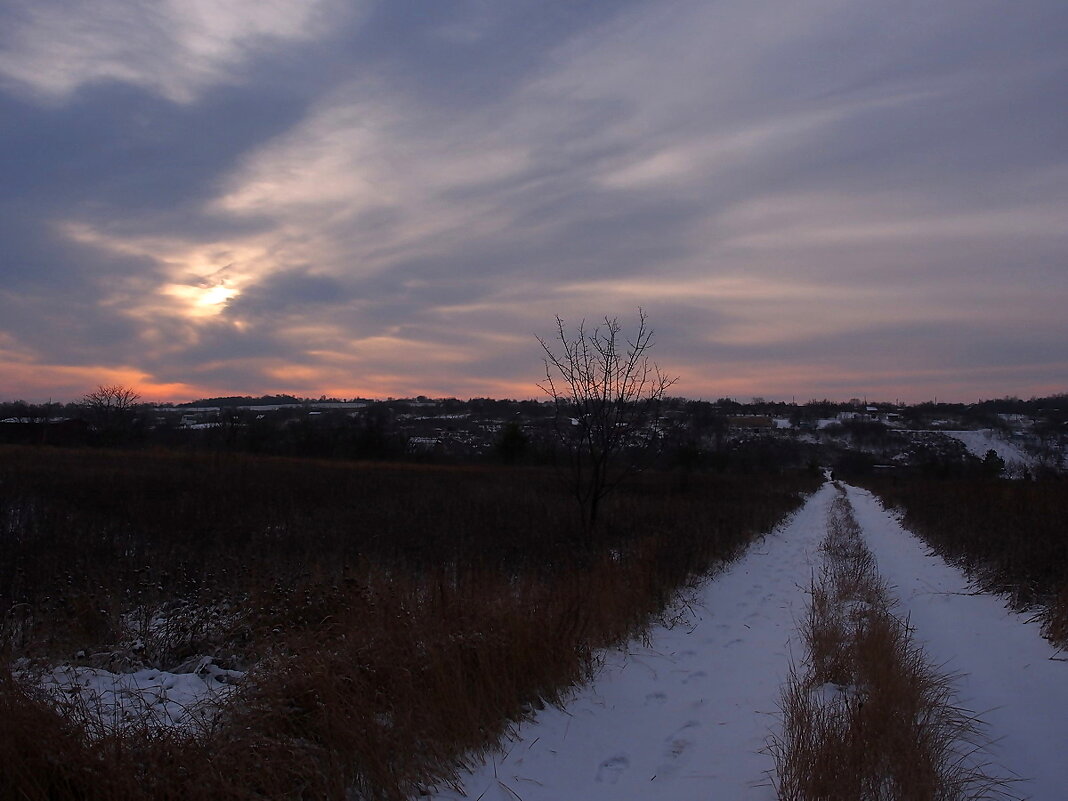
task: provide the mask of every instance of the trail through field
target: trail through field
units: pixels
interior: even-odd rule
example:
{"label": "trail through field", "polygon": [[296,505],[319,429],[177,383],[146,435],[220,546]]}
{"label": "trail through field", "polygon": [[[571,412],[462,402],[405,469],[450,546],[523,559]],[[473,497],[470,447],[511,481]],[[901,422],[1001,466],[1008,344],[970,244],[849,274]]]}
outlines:
{"label": "trail through field", "polygon": [[867,490],[845,487],[869,549],[875,554],[880,572],[899,600],[898,616],[908,616],[916,636],[933,662],[960,676],[956,684],[960,702],[988,724],[990,736],[996,740],[990,752],[995,762],[1024,779],[1013,791],[1037,801],[1068,799],[1068,652],[1059,652],[1040,636],[1038,623],[1027,623],[1028,616],[1008,611],[1002,598],[976,591],[958,569],[950,566],[902,527]]}
{"label": "trail through field", "polygon": [[[571,801],[685,799],[775,799],[771,783],[772,757],[762,751],[777,718],[779,691],[788,669],[790,642],[796,639],[796,620],[804,611],[810,574],[825,527],[826,509],[836,492],[828,483],[782,528],[754,544],[746,555],[700,587],[686,623],[650,631],[647,646],[633,641],[625,651],[610,652],[594,683],[580,690],[565,710],[546,708],[531,722],[523,725],[504,751],[462,780],[467,798],[488,801]],[[465,798],[449,790],[438,794],[439,799]]]}
{"label": "trail through field", "polygon": [[[771,774],[775,765],[766,747],[769,736],[780,727],[778,700],[792,660],[805,655],[797,624],[807,610],[809,581],[821,562],[818,547],[826,532],[827,509],[839,491],[828,481],[785,525],[751,547],[747,554],[698,588],[685,623],[651,630],[647,643],[632,642],[626,649],[609,652],[594,682],[578,691],[565,709],[547,708],[519,728],[501,751],[461,778],[459,790],[439,789],[434,797],[443,801],[467,798],[488,801],[677,801],[719,799],[772,801],[776,796]],[[1014,790],[1035,799],[1060,799],[1068,785],[1068,765],[1062,758],[1068,738],[1068,666],[1039,635],[1038,627],[1005,610],[1000,599],[974,594],[960,573],[932,555],[865,491],[845,487],[869,547],[878,559],[880,572],[900,599],[899,613],[910,615],[918,639],[934,661],[962,674],[959,700],[990,724],[993,761],[1027,780]]]}

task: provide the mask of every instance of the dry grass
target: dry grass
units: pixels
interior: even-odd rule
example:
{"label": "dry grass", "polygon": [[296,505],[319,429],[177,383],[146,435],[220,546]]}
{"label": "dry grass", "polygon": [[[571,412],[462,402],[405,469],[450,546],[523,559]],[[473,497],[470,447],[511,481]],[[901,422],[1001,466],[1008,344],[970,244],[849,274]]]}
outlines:
{"label": "dry grass", "polygon": [[[732,557],[798,505],[814,484],[810,476],[696,478],[689,493],[673,493],[671,477],[648,475],[612,500],[596,539],[584,543],[573,523],[572,499],[557,492],[554,476],[534,470],[419,468],[254,458],[9,448],[0,452],[0,706],[0,799],[86,799],[405,799],[433,782],[449,782],[462,760],[494,746],[506,728],[545,703],[557,702],[597,668],[597,648],[640,634],[657,616],[672,615],[672,599],[698,575]],[[200,652],[251,671],[242,692],[207,731],[166,733],[137,723],[118,730],[92,731],[92,715],[81,715],[11,678],[15,660],[139,659],[165,669]],[[118,646],[148,637],[141,651]],[[170,622],[152,629],[157,612]]]}
{"label": "dry grass", "polygon": [[775,758],[779,798],[788,801],[957,801],[964,799],[1011,798],[1007,783],[989,774],[982,759],[982,724],[954,701],[953,677],[930,666],[906,622],[894,617],[891,593],[879,576],[872,555],[864,545],[847,499],[841,495],[833,504],[822,549],[824,562],[820,575],[813,579],[811,603],[803,631],[809,655],[804,670],[794,666],[782,694],[783,732],[770,746]]}
{"label": "dry grass", "polygon": [[903,476],[892,479],[868,477],[863,483],[878,494],[886,506],[901,509],[904,523],[948,561],[961,565],[986,590],[1004,593],[1016,609],[1039,608],[1045,635],[1059,646],[1068,648],[1068,480],[1063,477],[1032,481],[1017,481],[1001,479],[967,479],[937,480],[916,476]]}
{"label": "dry grass", "polygon": [[1068,648],[1068,585],[1067,583],[1049,605],[1043,633],[1053,642],[1057,644],[1062,648]]}

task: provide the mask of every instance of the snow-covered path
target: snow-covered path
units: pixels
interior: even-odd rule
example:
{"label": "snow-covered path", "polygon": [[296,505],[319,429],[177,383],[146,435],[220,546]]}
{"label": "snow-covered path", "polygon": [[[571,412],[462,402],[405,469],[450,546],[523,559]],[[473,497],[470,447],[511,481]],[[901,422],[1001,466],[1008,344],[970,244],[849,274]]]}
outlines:
{"label": "snow-covered path", "polygon": [[[776,795],[769,776],[774,761],[764,750],[769,735],[777,729],[779,693],[788,671],[791,653],[800,661],[804,653],[796,625],[807,609],[809,581],[819,564],[818,545],[826,534],[827,508],[839,491],[828,481],[786,525],[754,545],[746,555],[699,589],[689,624],[651,630],[648,645],[632,642],[625,651],[611,652],[593,684],[579,690],[565,710],[547,708],[521,727],[504,751],[461,780],[464,794],[440,789],[435,797],[444,801],[467,798],[488,801],[677,801],[718,799],[772,801]],[[1029,780],[1013,789],[1038,801],[1054,801],[1068,797],[1068,663],[1048,659],[1055,654],[1034,626],[1007,612],[997,598],[972,594],[960,572],[933,556],[865,491],[846,487],[867,544],[878,560],[879,572],[892,586],[932,661],[964,675],[958,683],[961,703],[980,712],[998,741],[993,760]]]}
{"label": "snow-covered path", "polygon": [[846,489],[869,548],[876,557],[881,575],[890,583],[899,602],[898,615],[908,614],[916,635],[932,662],[962,676],[956,683],[961,703],[979,714],[990,727],[989,734],[998,741],[990,752],[996,762],[1028,780],[1012,789],[1037,801],[1057,801],[1068,797],[1068,661],[1040,636],[1039,625],[1005,609],[1003,600],[987,594],[975,594],[962,573],[928,551],[922,542],[904,530],[869,492],[851,486]]}
{"label": "snow-covered path", "polygon": [[[806,609],[810,570],[825,530],[827,506],[836,493],[828,483],[782,528],[754,545],[744,557],[701,587],[688,624],[651,631],[648,647],[632,642],[625,652],[611,652],[593,684],[580,690],[565,711],[548,707],[520,729],[516,741],[463,782],[466,798],[487,801],[629,801],[736,799],[775,799],[768,775],[774,760],[761,751],[777,720],[779,692],[789,665],[788,641],[797,639],[796,620]],[[446,790],[437,799],[464,798]]]}

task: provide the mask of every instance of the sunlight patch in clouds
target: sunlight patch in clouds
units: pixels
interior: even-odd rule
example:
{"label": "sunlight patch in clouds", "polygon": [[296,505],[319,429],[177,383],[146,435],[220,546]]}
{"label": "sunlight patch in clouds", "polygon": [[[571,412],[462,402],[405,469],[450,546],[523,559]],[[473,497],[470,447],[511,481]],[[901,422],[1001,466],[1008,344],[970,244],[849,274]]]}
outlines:
{"label": "sunlight patch in clouds", "polygon": [[217,314],[228,301],[239,294],[237,290],[221,284],[205,287],[172,284],[164,288],[164,292],[175,297],[187,304],[187,313],[193,317],[211,316]]}
{"label": "sunlight patch in clouds", "polygon": [[135,313],[168,313],[200,318],[218,315],[230,300],[240,295],[243,286],[274,266],[274,261],[265,248],[251,239],[199,244],[168,237],[121,237],[97,230],[85,223],[71,222],[60,225],[60,230],[71,239],[107,251],[154,260],[171,280],[157,286],[152,293],[125,299],[126,312]]}

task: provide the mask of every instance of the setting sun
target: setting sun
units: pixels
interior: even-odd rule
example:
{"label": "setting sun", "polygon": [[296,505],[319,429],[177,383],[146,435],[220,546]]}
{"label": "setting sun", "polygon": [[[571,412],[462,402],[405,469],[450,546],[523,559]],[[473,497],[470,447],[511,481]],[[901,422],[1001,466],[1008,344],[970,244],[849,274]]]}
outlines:
{"label": "setting sun", "polygon": [[204,317],[217,315],[225,306],[227,302],[239,294],[237,289],[220,284],[213,286],[205,287],[173,284],[165,288],[165,293],[186,303],[187,307],[186,313],[193,317]]}

